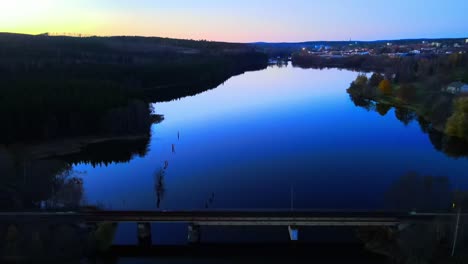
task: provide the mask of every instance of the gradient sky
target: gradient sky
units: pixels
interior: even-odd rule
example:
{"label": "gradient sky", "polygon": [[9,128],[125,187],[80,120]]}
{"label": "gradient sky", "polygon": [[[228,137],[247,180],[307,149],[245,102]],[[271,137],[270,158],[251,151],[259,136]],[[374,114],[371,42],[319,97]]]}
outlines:
{"label": "gradient sky", "polygon": [[258,0],[126,0],[0,0],[0,32],[12,32],[36,34],[47,32],[62,33],[79,33],[97,35],[137,35],[216,40],[238,42],[271,41],[341,40],[364,40],[408,38],[468,37],[467,13],[468,7],[468,0],[395,0],[391,1],[377,0]]}

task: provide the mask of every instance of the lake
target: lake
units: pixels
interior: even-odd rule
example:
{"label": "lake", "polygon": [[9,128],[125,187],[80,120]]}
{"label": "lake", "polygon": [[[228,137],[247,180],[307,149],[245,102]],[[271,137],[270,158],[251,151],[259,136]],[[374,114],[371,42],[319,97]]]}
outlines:
{"label": "lake", "polygon": [[453,158],[435,148],[428,134],[424,133],[416,120],[406,125],[399,120],[392,108],[384,115],[355,105],[346,90],[358,72],[334,69],[300,69],[289,65],[283,67],[271,66],[264,70],[247,73],[233,77],[218,87],[194,96],[168,102],[153,104],[155,113],[164,115],[164,121],[151,125],[151,137],[145,155],[135,155],[127,162],[112,162],[106,165],[75,163],[72,171],[83,179],[86,204],[97,205],[108,210],[239,210],[246,209],[305,210],[436,210],[448,208],[452,204],[450,190],[468,188],[467,174],[468,162],[466,158]]}

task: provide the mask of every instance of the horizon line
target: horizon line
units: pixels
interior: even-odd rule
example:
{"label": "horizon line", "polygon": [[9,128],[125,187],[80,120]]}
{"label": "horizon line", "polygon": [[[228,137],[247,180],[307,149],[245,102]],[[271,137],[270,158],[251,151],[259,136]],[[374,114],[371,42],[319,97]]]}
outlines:
{"label": "horizon line", "polygon": [[355,40],[351,39],[347,40],[316,40],[294,41],[261,41],[239,42],[228,41],[218,40],[198,39],[184,38],[179,38],[158,36],[152,35],[153,36],[143,35],[102,35],[79,33],[73,33],[63,32],[59,33],[51,32],[47,32],[36,34],[27,33],[11,32],[1,32],[0,30],[0,34],[24,35],[29,36],[40,36],[59,37],[82,38],[100,37],[101,38],[124,37],[154,38],[158,38],[179,40],[200,41],[217,42],[222,43],[245,44],[257,44],[261,43],[268,44],[299,44],[311,42],[373,42],[396,41],[425,40],[455,40],[468,39],[468,36],[464,37],[438,37],[434,38],[426,37],[404,38],[386,39],[362,40],[357,39]]}

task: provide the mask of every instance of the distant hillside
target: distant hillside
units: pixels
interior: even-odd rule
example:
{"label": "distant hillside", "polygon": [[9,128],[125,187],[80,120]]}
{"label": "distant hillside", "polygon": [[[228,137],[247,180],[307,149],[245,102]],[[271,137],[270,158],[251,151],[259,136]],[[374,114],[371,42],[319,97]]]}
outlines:
{"label": "distant hillside", "polygon": [[61,36],[35,35],[28,35],[4,33],[0,33],[0,68],[14,69],[26,65],[30,68],[39,67],[43,64],[76,64],[89,63],[112,64],[150,64],[181,57],[194,56],[208,56],[231,55],[253,52],[254,48],[245,44],[187,40],[150,37],[84,37],[84,38]]}

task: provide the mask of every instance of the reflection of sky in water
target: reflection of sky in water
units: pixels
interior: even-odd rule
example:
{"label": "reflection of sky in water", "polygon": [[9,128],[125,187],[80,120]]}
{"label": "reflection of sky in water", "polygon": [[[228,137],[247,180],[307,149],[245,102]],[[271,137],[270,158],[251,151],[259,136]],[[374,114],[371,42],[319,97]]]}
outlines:
{"label": "reflection of sky in water", "polygon": [[[290,208],[290,188],[294,187],[294,204],[296,208],[328,208],[355,209],[378,208],[382,202],[382,194],[391,183],[408,171],[416,171],[422,174],[449,176],[453,185],[459,187],[467,187],[468,181],[464,173],[468,167],[466,159],[451,159],[434,149],[427,136],[421,132],[418,124],[414,122],[406,127],[396,119],[393,109],[384,117],[375,112],[368,112],[353,105],[345,90],[358,73],[338,70],[306,70],[290,67],[286,68],[271,68],[234,77],[219,87],[196,96],[166,103],[155,104],[155,112],[165,115],[165,121],[152,127],[153,135],[148,155],[143,158],[135,158],[130,163],[93,168],[87,165],[75,166],[76,170],[88,172],[84,177],[87,201],[91,203],[98,202],[112,209],[156,209],[153,174],[167,160],[169,164],[165,181],[166,195],[161,204],[161,209],[238,208]],[[175,154],[171,150],[171,144],[175,144]],[[176,138],[180,130],[180,141]],[[209,201],[214,192],[214,200]]]}

